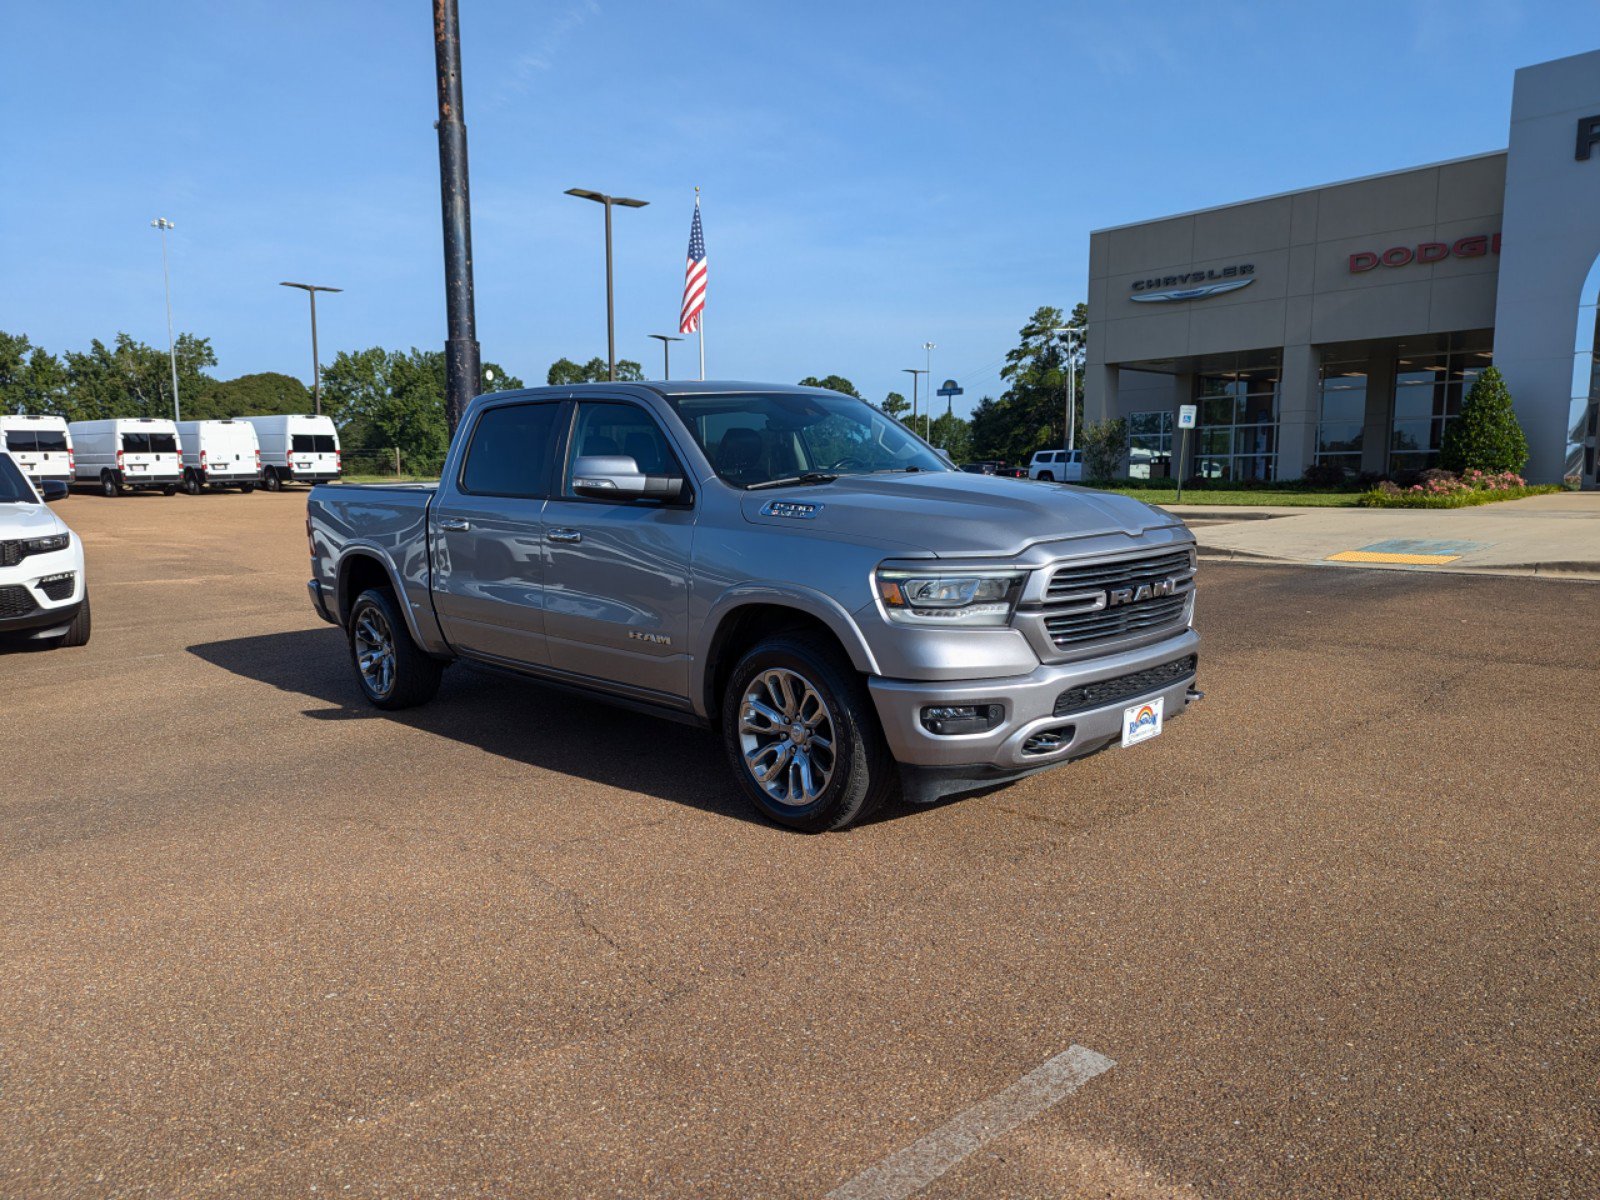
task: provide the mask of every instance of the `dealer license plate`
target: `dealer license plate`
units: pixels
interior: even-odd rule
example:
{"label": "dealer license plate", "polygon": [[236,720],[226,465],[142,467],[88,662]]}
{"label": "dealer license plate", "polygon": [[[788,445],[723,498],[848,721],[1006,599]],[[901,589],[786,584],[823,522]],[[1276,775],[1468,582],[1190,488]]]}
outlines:
{"label": "dealer license plate", "polygon": [[1164,698],[1157,699],[1130,706],[1124,710],[1121,744],[1124,748],[1158,736],[1162,731]]}

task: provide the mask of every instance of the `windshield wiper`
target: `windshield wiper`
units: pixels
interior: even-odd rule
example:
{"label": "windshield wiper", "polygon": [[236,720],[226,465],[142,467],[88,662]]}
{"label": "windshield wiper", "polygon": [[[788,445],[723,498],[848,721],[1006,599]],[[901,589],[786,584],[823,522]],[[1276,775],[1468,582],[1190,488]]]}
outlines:
{"label": "windshield wiper", "polygon": [[921,472],[926,469],[916,465],[908,465],[906,466],[875,469],[872,473],[912,473]]}
{"label": "windshield wiper", "polygon": [[755,490],[796,485],[830,483],[838,479],[840,475],[812,471],[793,476],[774,479],[747,485],[746,490]]}

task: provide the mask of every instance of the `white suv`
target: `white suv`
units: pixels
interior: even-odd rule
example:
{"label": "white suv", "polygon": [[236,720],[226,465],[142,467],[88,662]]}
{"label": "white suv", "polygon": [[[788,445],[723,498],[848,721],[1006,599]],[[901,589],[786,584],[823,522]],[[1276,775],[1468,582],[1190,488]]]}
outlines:
{"label": "white suv", "polygon": [[1080,482],[1082,478],[1082,450],[1050,450],[1037,452],[1033,455],[1028,471],[1029,478],[1047,481],[1070,482]]}
{"label": "white suv", "polygon": [[81,541],[44,503],[66,497],[68,485],[57,480],[44,480],[37,492],[9,453],[0,451],[0,634],[16,633],[33,640],[53,640],[57,645],[82,646],[89,640],[91,619]]}

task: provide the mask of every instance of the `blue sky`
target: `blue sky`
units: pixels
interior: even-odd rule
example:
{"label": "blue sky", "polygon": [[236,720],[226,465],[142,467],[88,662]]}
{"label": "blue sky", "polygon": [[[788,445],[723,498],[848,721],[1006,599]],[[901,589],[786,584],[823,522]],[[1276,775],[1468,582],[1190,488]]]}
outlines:
{"label": "blue sky", "polygon": [[[659,371],[659,346],[645,335],[675,330],[694,185],[701,185],[711,275],[705,334],[711,376],[779,380],[840,372],[875,400],[904,383],[932,339],[934,376],[959,378],[970,402],[1001,387],[997,367],[1026,317],[1041,302],[1069,306],[1084,296],[1089,229],[1504,147],[1513,69],[1600,44],[1593,5],[1429,0],[1334,4],[817,3],[461,0],[479,333],[485,354],[536,383],[555,357],[605,354],[601,210],[561,194],[573,185],[647,198],[651,207],[616,215],[618,353]],[[0,192],[0,324],[58,352],[122,330],[164,346],[159,244],[149,218],[171,217],[175,321],[213,339],[223,377],[268,369],[310,375],[305,297],[275,286],[283,278],[344,286],[319,306],[324,362],[339,348],[439,346],[445,337],[431,26],[425,3],[269,2],[141,5],[6,2],[6,180]],[[681,344],[673,370],[691,369],[691,344]]]}

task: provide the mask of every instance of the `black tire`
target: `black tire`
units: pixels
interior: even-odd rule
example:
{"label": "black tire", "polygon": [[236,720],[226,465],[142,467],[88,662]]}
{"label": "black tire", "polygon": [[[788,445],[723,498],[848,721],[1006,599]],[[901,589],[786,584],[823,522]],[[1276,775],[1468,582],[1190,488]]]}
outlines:
{"label": "black tire", "polygon": [[282,480],[275,469],[269,468],[264,475],[263,480],[263,486],[267,491],[276,493],[282,490],[283,484]]}
{"label": "black tire", "polygon": [[[804,632],[770,637],[749,650],[734,667],[722,699],[720,722],[729,765],[741,790],[760,812],[784,826],[811,833],[844,829],[873,811],[895,789],[896,771],[864,683],[838,647],[822,635]],[[745,708],[751,692],[765,687],[761,677],[776,674],[799,679],[820,698],[825,719],[803,733],[805,699],[796,707],[803,720],[787,729]],[[759,764],[769,751],[783,778],[759,783],[745,756],[753,743]],[[800,759],[814,783],[817,772],[826,774],[825,784],[812,796],[805,788]],[[780,799],[767,788],[781,788],[792,797],[798,784],[802,790],[799,800]],[[783,740],[771,744],[763,734],[773,728]],[[821,747],[826,744],[832,749],[831,770]],[[817,735],[828,726],[833,735],[824,743]],[[785,760],[782,745],[791,747]],[[754,729],[747,716],[763,728]],[[799,737],[818,740],[801,743]]]}
{"label": "black tire", "polygon": [[91,631],[91,615],[89,598],[86,590],[82,605],[66,632],[56,644],[61,647],[80,647],[89,643]]}
{"label": "black tire", "polygon": [[186,472],[183,478],[182,487],[185,493],[192,496],[198,496],[204,489],[198,476],[191,472]]}
{"label": "black tire", "polygon": [[167,485],[162,487],[161,491],[164,496],[174,496],[178,490],[177,485]]}
{"label": "black tire", "polygon": [[240,490],[242,494],[251,494],[255,489],[256,485],[253,483],[240,484]]}
{"label": "black tire", "polygon": [[[386,587],[363,590],[351,607],[347,635],[352,665],[359,687],[369,703],[380,709],[397,710],[422,704],[433,698],[440,685],[444,664],[423,652],[412,640],[393,594]],[[386,640],[390,656],[387,686],[383,685],[383,673],[362,668],[363,651],[357,644],[374,632],[381,633]]]}
{"label": "black tire", "polygon": [[102,494],[108,497],[116,497],[122,494],[122,488],[114,473],[110,471],[103,471],[100,478]]}
{"label": "black tire", "polygon": [[1054,476],[1052,472],[1041,472],[1038,478],[1039,481],[1054,482]]}

